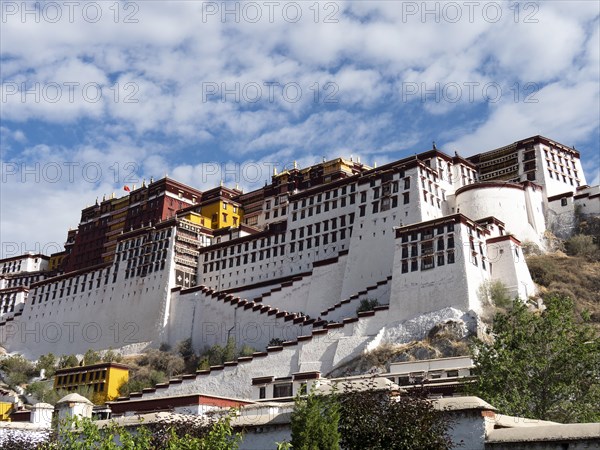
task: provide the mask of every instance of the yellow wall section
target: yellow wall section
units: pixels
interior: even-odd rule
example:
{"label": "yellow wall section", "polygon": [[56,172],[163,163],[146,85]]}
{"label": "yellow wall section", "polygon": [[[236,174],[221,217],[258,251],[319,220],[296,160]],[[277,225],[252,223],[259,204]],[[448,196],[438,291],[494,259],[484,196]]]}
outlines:
{"label": "yellow wall section", "polygon": [[237,227],[241,224],[242,214],[241,208],[222,200],[216,200],[216,202],[201,206],[201,214],[207,219],[206,224],[210,226],[211,229],[218,229],[226,227]]}
{"label": "yellow wall section", "polygon": [[122,385],[128,381],[129,371],[125,369],[117,368],[112,367],[108,369],[106,384],[104,401],[109,401],[115,399],[119,396],[119,389]]}
{"label": "yellow wall section", "polygon": [[8,402],[0,402],[0,421],[10,421],[10,413],[13,407],[13,404]]}
{"label": "yellow wall section", "polygon": [[[107,366],[103,367],[97,366],[81,366],[78,371],[69,372],[64,374],[59,372],[55,375],[54,382],[54,390],[61,389],[75,391],[75,390],[89,388],[93,396],[93,402],[97,404],[101,404],[114,399],[120,395],[118,391],[122,384],[128,382],[129,370],[121,367],[115,367]],[[69,377],[73,376],[73,382]],[[105,375],[102,373],[106,371]]]}
{"label": "yellow wall section", "polygon": [[64,258],[64,254],[59,255],[61,256],[51,256],[49,262],[49,269],[50,271],[58,269]]}
{"label": "yellow wall section", "polygon": [[207,219],[200,214],[193,212],[191,212],[186,215],[182,218],[196,225],[208,227],[210,220],[211,219]]}

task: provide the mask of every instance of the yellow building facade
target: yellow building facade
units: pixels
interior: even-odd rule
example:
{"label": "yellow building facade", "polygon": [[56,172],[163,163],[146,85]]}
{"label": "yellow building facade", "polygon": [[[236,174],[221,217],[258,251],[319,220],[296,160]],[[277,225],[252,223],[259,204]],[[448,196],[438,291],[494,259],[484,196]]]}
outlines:
{"label": "yellow building facade", "polygon": [[13,407],[13,403],[7,402],[0,402],[0,421],[10,421],[10,414],[12,411]]}
{"label": "yellow building facade", "polygon": [[206,219],[204,226],[215,230],[227,227],[239,227],[243,216],[242,207],[237,203],[221,199],[217,199],[214,201],[208,202],[205,204],[203,203],[201,207],[200,214]]}
{"label": "yellow building facade", "polygon": [[92,365],[57,370],[54,379],[54,390],[60,390],[71,391],[86,390],[91,393],[95,404],[101,404],[119,397],[119,388],[128,381],[129,373],[129,367],[118,363],[101,363]]}

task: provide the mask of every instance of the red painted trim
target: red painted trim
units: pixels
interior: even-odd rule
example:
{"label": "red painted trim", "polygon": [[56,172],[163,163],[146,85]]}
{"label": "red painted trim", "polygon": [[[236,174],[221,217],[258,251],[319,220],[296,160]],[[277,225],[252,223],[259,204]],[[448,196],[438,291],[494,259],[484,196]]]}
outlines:
{"label": "red painted trim", "polygon": [[520,241],[513,236],[511,235],[504,235],[502,236],[501,236],[490,238],[486,240],[486,244],[491,244],[504,241],[509,240],[513,242],[518,245],[521,245],[521,241]]}

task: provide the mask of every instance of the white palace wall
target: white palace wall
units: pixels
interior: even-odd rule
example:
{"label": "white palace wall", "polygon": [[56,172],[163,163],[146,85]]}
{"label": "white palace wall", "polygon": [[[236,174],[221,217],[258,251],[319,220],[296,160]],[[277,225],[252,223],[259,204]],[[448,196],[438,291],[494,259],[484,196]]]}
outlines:
{"label": "white palace wall", "polygon": [[84,354],[89,348],[98,349],[118,348],[141,342],[153,342],[158,344],[168,322],[168,303],[174,276],[173,246],[174,234],[166,240],[164,265],[157,264],[158,269],[144,276],[125,276],[128,267],[124,261],[103,268],[69,276],[57,277],[56,281],[49,280],[34,287],[20,315],[0,326],[0,344],[10,352],[17,352],[34,359],[41,355],[59,350],[61,354]]}
{"label": "white palace wall", "polygon": [[185,375],[180,379],[175,379],[151,389],[144,390],[143,399],[182,395],[200,392],[208,392],[212,394],[236,398],[251,398],[253,394],[252,378],[273,376],[277,378],[290,376],[294,373],[300,372],[319,371],[323,374],[327,374],[335,367],[361,354],[367,349],[367,345],[374,340],[380,339],[387,319],[387,309],[363,314],[360,319],[355,318],[350,323],[329,325],[326,329],[315,330],[297,338],[297,342],[288,342],[279,347],[271,347],[265,352],[258,352],[250,357],[241,357],[235,362],[226,363],[222,366],[212,367],[210,371],[201,371],[191,375]]}
{"label": "white palace wall", "polygon": [[501,281],[506,287],[511,298],[517,297],[524,300],[536,294],[537,290],[529,272],[519,241],[511,236],[502,236],[494,238],[487,239],[487,254],[492,268],[491,275],[491,280],[496,281]]}
{"label": "white palace wall", "polygon": [[[392,280],[390,300],[390,317],[398,321],[403,321],[428,313],[450,307],[465,311],[481,312],[481,304],[478,290],[482,283],[490,277],[490,265],[482,262],[486,254],[484,236],[469,230],[468,226],[459,222],[449,228],[449,223],[433,227],[431,237],[423,238],[423,230],[411,233],[410,239],[396,239],[395,246],[394,272]],[[433,254],[428,253],[424,256],[432,255],[432,263],[431,267],[424,267],[423,240],[432,241]],[[437,247],[439,239],[443,242],[443,247]],[[403,247],[411,252],[403,254]]]}
{"label": "white palace wall", "polygon": [[[224,346],[230,336],[235,338],[237,345],[246,344],[258,349],[265,349],[272,338],[276,338],[285,341],[295,340],[299,335],[310,333],[312,326],[306,324],[299,318],[295,321],[296,317],[268,306],[261,303],[247,302],[232,296],[219,295],[210,291],[183,292],[176,290],[172,293],[171,310],[169,328],[169,344],[174,346],[181,341],[191,337],[193,347],[198,350],[218,344]],[[235,302],[230,301],[235,298]]]}
{"label": "white palace wall", "polygon": [[496,217],[505,223],[506,232],[514,234],[521,241],[530,241],[544,248],[543,240],[545,229],[545,225],[543,201],[543,193],[541,189],[532,184],[525,186],[509,183],[487,182],[459,189],[455,196],[456,212],[463,214],[473,220],[477,220],[489,217]]}

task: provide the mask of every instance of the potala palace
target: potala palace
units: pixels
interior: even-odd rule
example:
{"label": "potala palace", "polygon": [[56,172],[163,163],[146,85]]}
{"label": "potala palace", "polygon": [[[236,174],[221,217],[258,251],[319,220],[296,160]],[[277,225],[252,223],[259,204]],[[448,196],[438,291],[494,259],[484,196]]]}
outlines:
{"label": "potala palace", "polygon": [[[68,233],[64,251],[50,256],[28,254],[0,261],[0,346],[33,359],[45,353],[83,353],[88,349],[120,348],[132,352],[163,343],[174,345],[191,337],[195,350],[218,343],[224,345],[230,336],[261,351],[207,370],[180,377],[136,395],[144,399],[201,392],[239,398],[260,398],[260,388],[285,380],[287,385],[325,375],[356,356],[385,342],[400,343],[422,338],[436,324],[452,319],[464,325],[465,332],[476,332],[485,303],[480,286],[490,281],[501,280],[514,296],[526,299],[537,294],[520,247],[527,242],[546,249],[548,232],[568,237],[577,215],[600,215],[600,186],[588,187],[577,150],[541,136],[536,136],[467,158],[433,149],[375,168],[344,157],[274,174],[270,184],[248,193],[222,186],[203,192],[169,178],[149,182],[119,198],[108,198],[82,210],[79,226]],[[378,299],[380,306],[359,314],[355,313],[362,299]],[[284,344],[268,347],[274,337]]]}

